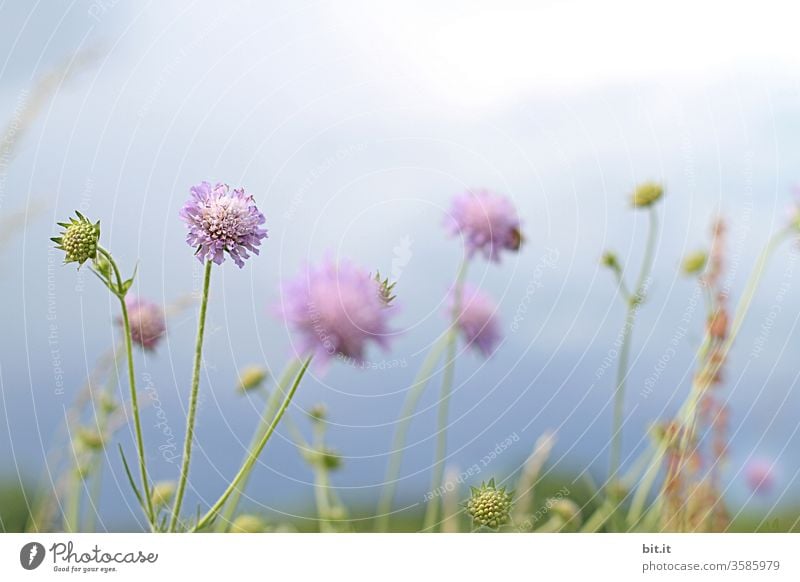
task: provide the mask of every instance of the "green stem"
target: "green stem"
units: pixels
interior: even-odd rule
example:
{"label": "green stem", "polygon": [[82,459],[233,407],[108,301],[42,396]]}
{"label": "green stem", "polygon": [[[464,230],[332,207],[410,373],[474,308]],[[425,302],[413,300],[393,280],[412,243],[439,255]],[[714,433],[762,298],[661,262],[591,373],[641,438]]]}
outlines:
{"label": "green stem", "polygon": [[206,260],[195,350],[189,407],[181,470],[172,514],[168,531],[175,531],[179,517],[188,478],[190,464],[199,389],[201,363],[205,324],[209,293],[211,272],[213,263]]}
{"label": "green stem", "polygon": [[81,494],[83,487],[83,478],[76,462],[73,478],[73,482],[67,507],[65,524],[67,533],[77,533],[80,529],[79,525],[80,513],[80,504]]}
{"label": "green stem", "polygon": [[[618,475],[621,463],[623,443],[623,427],[625,398],[632,334],[639,307],[644,300],[646,292],[645,285],[652,269],[658,232],[658,217],[655,208],[651,207],[649,211],[649,230],[644,254],[633,294],[628,296],[626,315],[623,330],[623,340],[618,364],[616,386],[614,394],[614,414],[613,418],[609,476],[607,483],[607,494],[613,500],[617,500],[618,494]],[[620,277],[620,286],[624,291],[624,283]]]}
{"label": "green stem", "polygon": [[388,531],[390,523],[390,513],[400,472],[402,457],[408,431],[414,412],[434,370],[447,344],[448,334],[444,334],[432,347],[428,353],[408,392],[394,437],[390,459],[383,490],[378,507],[375,531],[380,532]]}
{"label": "green stem", "polygon": [[451,324],[447,336],[447,351],[443,375],[439,405],[437,427],[437,443],[431,485],[432,498],[427,505],[423,529],[430,531],[435,527],[438,516],[441,496],[436,494],[444,479],[444,466],[447,444],[446,438],[448,423],[449,400],[451,395],[454,377],[458,329],[458,320],[460,316],[463,287],[469,259],[465,258],[460,266],[455,283]]}
{"label": "green stem", "polygon": [[222,495],[214,504],[191,531],[201,530],[214,518],[230,496],[240,485],[245,476],[251,471],[255,462],[279,424],[306,372],[313,356],[308,356],[305,360],[294,381],[289,391],[286,395],[269,427],[227,488]]}
{"label": "green stem", "polygon": [[145,502],[145,510],[151,529],[155,524],[155,518],[150,491],[150,486],[146,466],[144,447],[135,378],[131,332],[128,312],[125,300],[125,293],[122,278],[118,267],[110,253],[102,247],[98,247],[98,252],[104,255],[113,269],[117,283],[118,295],[123,318],[129,384],[130,390],[132,417],[133,416],[142,489]]}
{"label": "green stem", "polygon": [[[286,387],[296,373],[297,369],[301,362],[295,358],[286,367],[276,385],[276,389],[268,398],[259,425],[250,442],[247,455],[242,461],[243,465],[252,451],[268,429],[271,421],[274,416],[280,401],[280,395],[284,393]],[[241,485],[232,494],[230,499],[225,505],[225,510],[215,530],[221,532],[226,531],[232,520],[241,498],[246,488],[251,472],[249,471],[243,476]]]}
{"label": "green stem", "polygon": [[[770,256],[791,231],[785,229],[780,231],[772,237],[761,253],[738,304],[730,331],[720,350],[723,357],[710,363],[703,363],[710,368],[706,374],[702,369],[693,381],[690,393],[677,416],[679,427],[693,427],[696,421],[697,404],[702,386],[698,378],[714,377],[725,360],[746,317]],[[655,450],[653,458],[637,491],[632,502],[628,518],[629,527],[635,527],[642,517],[647,498],[657,476],[668,447],[666,442],[662,441]],[[688,447],[688,436],[685,441],[683,433],[680,446],[682,450]],[[705,346],[708,340],[706,336],[702,345]]]}

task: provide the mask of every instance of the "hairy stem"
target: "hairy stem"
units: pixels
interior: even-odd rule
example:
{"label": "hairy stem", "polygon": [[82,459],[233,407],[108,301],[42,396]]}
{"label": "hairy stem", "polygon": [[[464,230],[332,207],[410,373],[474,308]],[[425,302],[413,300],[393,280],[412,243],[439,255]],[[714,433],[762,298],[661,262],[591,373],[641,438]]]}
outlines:
{"label": "hairy stem", "polygon": [[143,439],[135,378],[131,332],[128,312],[123,289],[123,281],[118,267],[110,253],[102,247],[98,247],[98,252],[106,257],[114,272],[119,292],[117,296],[119,300],[122,313],[124,331],[131,404],[131,409],[134,423],[140,474],[144,499],[146,515],[152,530],[155,524],[155,518],[150,491],[150,486],[147,473]]}
{"label": "hairy stem", "polygon": [[190,398],[181,470],[173,509],[168,531],[175,531],[179,517],[188,478],[194,434],[194,428],[196,417],[203,343],[210,284],[210,279],[213,262],[206,261],[196,340]]}

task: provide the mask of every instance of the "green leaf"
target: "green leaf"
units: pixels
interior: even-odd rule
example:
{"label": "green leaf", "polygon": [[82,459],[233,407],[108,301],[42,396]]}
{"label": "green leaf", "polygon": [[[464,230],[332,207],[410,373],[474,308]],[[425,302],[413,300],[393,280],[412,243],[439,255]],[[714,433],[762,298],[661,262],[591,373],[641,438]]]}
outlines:
{"label": "green leaf", "polygon": [[123,451],[121,443],[119,446],[119,450],[122,460],[127,477],[140,505],[144,509],[145,507],[142,495],[137,487],[133,478],[128,464]]}

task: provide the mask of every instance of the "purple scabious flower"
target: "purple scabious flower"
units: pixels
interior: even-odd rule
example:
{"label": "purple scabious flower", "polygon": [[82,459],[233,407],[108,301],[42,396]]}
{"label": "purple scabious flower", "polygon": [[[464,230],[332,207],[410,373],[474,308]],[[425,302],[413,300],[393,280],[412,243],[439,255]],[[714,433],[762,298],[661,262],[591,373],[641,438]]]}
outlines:
{"label": "purple scabious flower", "polygon": [[[468,345],[480,351],[483,356],[487,357],[491,355],[502,337],[499,321],[497,314],[498,308],[494,301],[486,294],[479,289],[466,283],[462,289],[459,305],[459,311],[456,324]],[[452,316],[455,305],[455,291],[451,291],[449,301],[448,314]]]}
{"label": "purple scabious flower", "polygon": [[[128,312],[132,342],[149,351],[153,350],[166,331],[166,324],[164,311],[160,306],[147,300],[126,295],[125,301]],[[118,323],[122,323],[120,319]]]}
{"label": "purple scabious flower", "polygon": [[451,235],[458,235],[464,238],[468,256],[472,257],[475,253],[480,252],[489,260],[499,262],[501,250],[518,251],[523,240],[520,228],[520,222],[516,209],[508,198],[483,189],[468,191],[455,197],[445,225]]}
{"label": "purple scabious flower", "polygon": [[372,342],[387,350],[390,331],[388,323],[396,308],[386,304],[380,283],[366,271],[347,261],[337,263],[327,257],[320,265],[308,265],[301,274],[285,283],[283,287],[281,303],[277,306],[277,311],[294,331],[298,339],[300,352],[310,354],[325,362],[336,356],[353,360],[359,363],[363,362],[367,345]]}
{"label": "purple scabious flower", "polygon": [[754,459],[749,462],[745,468],[745,478],[748,487],[754,494],[767,494],[773,489],[776,480],[774,464],[768,460],[764,459]]}
{"label": "purple scabious flower", "polygon": [[240,268],[244,266],[244,259],[249,258],[248,250],[257,255],[261,240],[267,236],[267,230],[259,227],[265,222],[265,216],[257,209],[253,196],[245,193],[243,188],[231,190],[227,184],[218,184],[212,188],[210,183],[205,181],[190,188],[190,197],[180,211],[180,217],[188,225],[187,244],[198,249],[196,253],[201,263],[210,260],[220,265],[224,260],[224,252],[228,253]]}

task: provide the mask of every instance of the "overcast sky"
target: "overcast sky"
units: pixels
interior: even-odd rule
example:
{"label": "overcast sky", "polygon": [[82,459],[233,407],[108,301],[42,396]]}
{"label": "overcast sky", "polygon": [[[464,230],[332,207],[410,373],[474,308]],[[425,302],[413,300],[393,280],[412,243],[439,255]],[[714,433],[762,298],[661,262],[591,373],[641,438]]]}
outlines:
{"label": "overcast sky", "polygon": [[[391,354],[370,357],[402,360],[405,368],[363,373],[338,366],[304,385],[294,412],[324,400],[336,425],[329,438],[346,456],[346,468],[336,480],[350,499],[374,499],[383,474],[393,426],[406,388],[430,343],[443,328],[442,301],[461,257],[458,242],[446,238],[440,223],[452,196],[468,187],[485,186],[510,195],[521,211],[526,239],[522,252],[498,265],[476,264],[469,275],[497,297],[508,340],[487,363],[471,353],[460,359],[451,419],[451,463],[466,467],[514,432],[521,442],[496,462],[498,475],[514,470],[544,429],[559,429],[555,465],[566,470],[605,470],[605,454],[597,449],[609,432],[612,376],[596,377],[624,316],[611,279],[597,264],[603,248],[615,248],[625,263],[639,263],[647,222],[627,208],[626,195],[642,179],[662,180],[667,187],[652,293],[635,336],[627,454],[642,449],[644,429],[652,419],[674,413],[686,392],[704,320],[699,308],[654,394],[642,399],[637,388],[667,350],[696,289],[676,274],[681,255],[706,244],[711,217],[721,212],[730,222],[731,292],[736,299],[769,233],[782,226],[798,174],[798,97],[796,23],[784,5],[766,2],[742,10],[729,3],[673,2],[657,9],[638,2],[465,3],[461,2],[78,2],[58,6],[16,1],[0,4],[0,113],[13,122],[38,79],[89,51],[93,55],[58,88],[19,144],[13,165],[1,168],[0,212],[4,217],[29,207],[44,207],[0,253],[2,401],[13,439],[0,439],[2,465],[37,478],[56,426],[95,359],[113,342],[114,305],[88,275],[47,263],[53,224],[77,208],[102,223],[105,243],[130,271],[139,260],[137,292],[166,303],[197,290],[199,271],[176,215],[192,184],[207,178],[244,186],[255,194],[271,232],[262,254],[240,271],[230,264],[215,272],[196,464],[202,485],[192,496],[208,499],[234,470],[261,404],[233,393],[237,368],[258,361],[277,369],[292,352],[287,333],[267,312],[280,280],[329,251],[398,276],[401,336]],[[730,495],[746,501],[738,471],[750,455],[779,459],[785,501],[800,498],[795,353],[798,306],[793,258],[787,245],[776,255],[728,369],[732,446]],[[167,344],[139,366],[153,378],[172,429],[182,433],[195,317],[191,310],[173,319]],[[283,500],[307,499],[310,475],[282,433],[254,481]],[[412,504],[426,486],[433,445],[436,386],[431,387],[415,424],[401,491]],[[57,346],[67,393],[55,394],[48,300],[57,304]],[[155,478],[168,478],[178,470],[153,453]],[[144,415],[150,443],[159,444],[153,407]],[[518,332],[510,327],[522,304],[528,308]],[[767,347],[758,358],[747,356],[761,336]]]}

